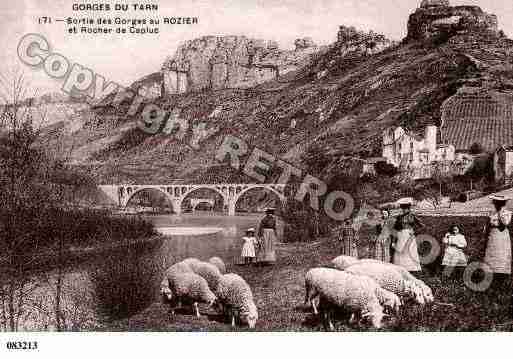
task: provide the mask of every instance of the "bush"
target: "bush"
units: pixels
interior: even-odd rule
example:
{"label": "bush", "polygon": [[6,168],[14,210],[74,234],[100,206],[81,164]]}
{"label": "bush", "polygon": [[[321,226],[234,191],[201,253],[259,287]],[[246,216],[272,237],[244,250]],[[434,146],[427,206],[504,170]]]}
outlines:
{"label": "bush", "polygon": [[100,315],[105,316],[110,320],[128,317],[147,307],[155,298],[157,291],[157,284],[160,283],[159,276],[160,271],[154,259],[152,247],[146,244],[142,244],[135,246],[128,245],[113,253],[102,261],[100,266],[91,271],[90,275],[96,296],[98,310]]}
{"label": "bush", "polygon": [[484,148],[483,147],[480,143],[476,142],[472,144],[470,148],[470,153],[473,154],[480,154],[484,152]]}

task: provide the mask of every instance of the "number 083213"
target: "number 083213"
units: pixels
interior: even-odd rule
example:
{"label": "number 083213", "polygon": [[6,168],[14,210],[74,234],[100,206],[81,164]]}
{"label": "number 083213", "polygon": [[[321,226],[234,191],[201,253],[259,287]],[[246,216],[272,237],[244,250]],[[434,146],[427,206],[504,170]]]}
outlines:
{"label": "number 083213", "polygon": [[9,350],[34,350],[38,349],[38,345],[37,341],[8,341],[6,344],[6,348]]}

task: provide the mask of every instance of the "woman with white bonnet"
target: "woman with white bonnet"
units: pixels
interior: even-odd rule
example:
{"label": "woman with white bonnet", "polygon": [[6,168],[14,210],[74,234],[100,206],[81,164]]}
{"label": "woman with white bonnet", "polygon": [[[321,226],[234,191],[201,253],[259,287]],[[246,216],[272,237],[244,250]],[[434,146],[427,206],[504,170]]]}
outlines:
{"label": "woman with white bonnet", "polygon": [[413,198],[403,198],[397,201],[402,211],[402,213],[396,218],[394,228],[397,232],[397,239],[393,247],[394,251],[393,258],[393,263],[402,267],[411,272],[420,272],[421,268],[414,228],[416,226],[425,227],[422,223],[411,210],[413,202]]}
{"label": "woman with white bonnet", "polygon": [[492,289],[501,289],[509,291],[511,287],[511,264],[512,258],[510,234],[508,227],[512,218],[512,212],[506,209],[506,202],[511,199],[504,196],[494,195],[490,197],[494,206],[494,210],[489,217],[487,225],[485,227],[485,233],[487,236],[487,243],[484,262],[489,266],[493,276]]}

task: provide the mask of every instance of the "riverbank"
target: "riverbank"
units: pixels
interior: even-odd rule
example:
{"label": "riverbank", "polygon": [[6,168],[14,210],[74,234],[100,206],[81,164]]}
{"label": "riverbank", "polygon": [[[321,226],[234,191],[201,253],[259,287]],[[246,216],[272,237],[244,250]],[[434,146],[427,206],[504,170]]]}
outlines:
{"label": "riverbank", "polygon": [[[314,243],[297,243],[277,244],[278,263],[271,267],[245,267],[227,263],[228,271],[237,273],[246,279],[252,289],[260,313],[256,331],[318,331],[323,330],[318,317],[303,307],[304,293],[304,277],[309,268],[324,265],[338,254],[338,244],[335,238],[326,238]],[[499,293],[492,296],[485,293],[474,292],[455,280],[442,281],[438,275],[426,270],[422,278],[433,290],[436,300],[436,305],[421,307],[409,304],[398,317],[387,322],[383,331],[500,331],[512,329],[506,303],[510,293]],[[130,318],[104,324],[96,330],[121,331],[230,331],[234,330],[214,311],[203,308],[201,318],[194,317],[188,310],[178,313],[173,317],[168,314],[168,307],[161,303],[155,302],[146,309]],[[350,331],[369,330],[365,325],[345,325],[338,322],[337,329],[341,331]],[[359,252],[365,257],[368,243],[363,233]],[[432,231],[441,231],[440,226],[435,226]],[[234,328],[238,331],[248,329],[242,328]]]}

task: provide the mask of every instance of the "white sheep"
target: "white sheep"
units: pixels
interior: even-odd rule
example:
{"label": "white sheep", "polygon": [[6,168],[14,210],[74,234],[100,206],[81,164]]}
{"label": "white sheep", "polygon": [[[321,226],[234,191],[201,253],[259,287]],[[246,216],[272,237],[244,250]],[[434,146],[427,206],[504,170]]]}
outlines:
{"label": "white sheep", "polygon": [[243,278],[236,274],[230,273],[222,276],[219,282],[216,293],[221,308],[224,313],[229,313],[232,327],[235,327],[236,317],[242,323],[248,324],[249,328],[254,328],[258,319],[258,312],[255,304],[250,286],[247,283]]}
{"label": "white sheep", "polygon": [[215,292],[222,275],[218,268],[214,265],[210,263],[206,262],[200,262],[196,263],[191,267],[194,273],[198,274],[206,280],[211,290]]}
{"label": "white sheep", "polygon": [[341,270],[343,270],[353,264],[358,263],[359,259],[354,257],[348,256],[338,256],[330,262],[330,267]]}
{"label": "white sheep", "polygon": [[[315,268],[308,271],[305,280],[305,285],[307,292],[305,301],[313,299],[317,294],[320,298],[319,303],[319,308],[324,321],[329,324],[330,329],[333,329],[333,324],[331,318],[331,313],[334,308],[344,308],[349,310],[353,313],[361,314],[362,317],[370,317],[372,323],[375,328],[380,328],[382,320],[384,316],[383,310],[376,293],[381,290],[378,284],[369,278],[351,274],[346,272],[328,268]],[[314,305],[314,312],[318,312],[317,311]]]}
{"label": "white sheep", "polygon": [[434,300],[434,296],[432,291],[430,287],[423,281],[419,279],[414,276],[407,270],[404,267],[393,264],[394,263],[383,262],[373,259],[361,259],[359,263],[371,262],[375,262],[383,264],[388,266],[392,268],[400,273],[403,279],[411,281],[417,285],[422,293],[425,303],[432,303]]}
{"label": "white sheep", "polygon": [[417,283],[411,280],[403,278],[403,276],[400,272],[387,263],[372,260],[370,261],[363,261],[352,265],[345,269],[346,272],[358,275],[368,276],[377,281],[378,285],[387,290],[394,293],[400,297],[410,297],[420,304],[425,304],[424,296],[421,289]]}
{"label": "white sheep", "polygon": [[173,282],[178,274],[187,273],[193,273],[189,266],[183,263],[176,263],[168,268],[163,275],[163,279],[160,286],[160,291],[165,301],[171,301],[173,298],[173,294],[172,290],[170,286],[170,282]]}
{"label": "white sheep", "polygon": [[161,292],[171,304],[171,313],[174,314],[175,307],[181,307],[184,300],[185,301],[191,301],[197,317],[200,317],[198,303],[206,303],[210,308],[216,301],[216,296],[210,289],[207,282],[203,277],[188,270],[182,264],[178,263],[169,268],[166,272],[163,280],[161,283]]}
{"label": "white sheep", "polygon": [[[400,298],[394,293],[380,287],[378,283],[372,278],[365,276],[361,276],[360,280],[364,286],[375,287],[376,295],[381,305],[387,309],[389,309],[397,313],[402,305]],[[318,270],[323,268],[315,268],[306,273],[305,279],[305,288],[306,292],[305,297],[305,306],[313,308],[314,314],[318,314],[318,312],[315,303],[315,298],[320,295],[320,288],[323,281],[322,277],[318,276],[324,271]],[[332,271],[327,271],[327,276]]]}
{"label": "white sheep", "polygon": [[209,263],[210,263],[216,266],[219,270],[221,274],[225,274],[226,272],[226,266],[224,262],[221,258],[217,257],[213,257],[209,259]]}
{"label": "white sheep", "polygon": [[194,271],[195,267],[202,263],[202,261],[198,259],[194,258],[188,258],[183,260],[179,263],[182,263],[188,266]]}

